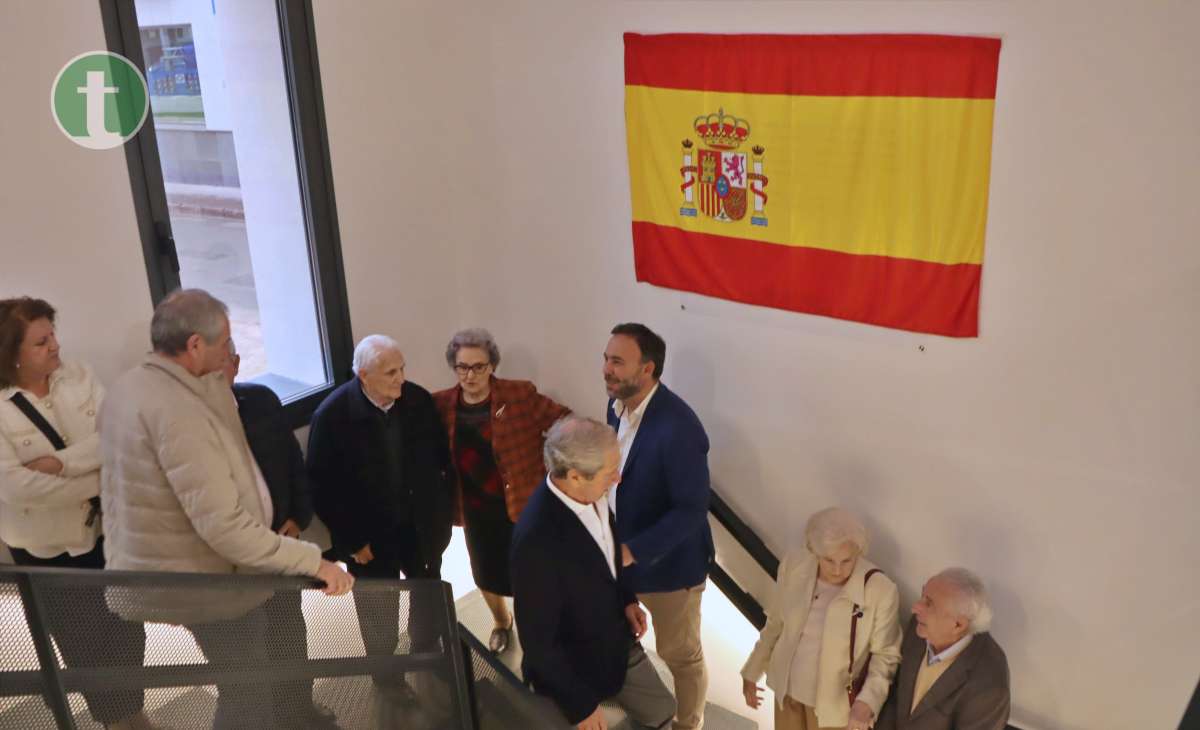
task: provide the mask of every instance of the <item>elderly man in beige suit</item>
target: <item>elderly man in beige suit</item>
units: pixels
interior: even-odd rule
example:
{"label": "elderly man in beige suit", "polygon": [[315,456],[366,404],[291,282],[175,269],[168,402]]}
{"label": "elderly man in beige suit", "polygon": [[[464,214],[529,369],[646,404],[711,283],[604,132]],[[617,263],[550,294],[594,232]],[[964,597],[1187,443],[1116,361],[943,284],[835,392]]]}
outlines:
{"label": "elderly man in beige suit", "polygon": [[876,730],[1004,730],[1008,721],[1010,704],[1009,673],[1005,654],[988,632],[992,614],[985,588],[979,578],[965,568],[950,568],[929,579],[923,588],[921,597],[913,607],[914,616],[904,637],[901,662],[896,683],[876,725]]}
{"label": "elderly man in beige suit", "polygon": [[[225,305],[202,290],[183,290],[166,297],[155,310],[150,330],[154,352],[115,382],[98,416],[101,441],[101,495],[108,539],[105,546],[108,569],[226,574],[241,572],[313,576],[324,582],[326,594],[339,595],[350,591],[354,579],[334,564],[322,559],[318,546],[272,532],[270,496],[248,446],[229,385],[220,371],[229,354],[230,328]],[[113,611],[131,620],[151,620],[187,625],[211,663],[248,663],[269,661],[268,647],[284,638],[271,636],[272,591],[232,594],[227,590],[152,591],[133,589],[109,592],[108,602]],[[217,727],[273,727],[284,712],[291,727],[327,726],[327,719],[311,711],[311,685],[307,685],[308,698],[299,697],[294,686],[272,686],[274,705],[243,685],[218,685]],[[285,699],[294,706],[279,707]]]}

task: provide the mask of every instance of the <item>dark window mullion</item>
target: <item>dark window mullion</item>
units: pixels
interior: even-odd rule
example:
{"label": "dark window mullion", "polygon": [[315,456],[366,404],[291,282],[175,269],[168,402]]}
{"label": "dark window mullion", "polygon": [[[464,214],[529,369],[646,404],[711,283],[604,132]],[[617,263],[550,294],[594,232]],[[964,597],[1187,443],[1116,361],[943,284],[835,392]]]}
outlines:
{"label": "dark window mullion", "polygon": [[[172,231],[152,112],[147,119],[133,141],[124,145],[133,201],[149,282],[152,304],[156,304],[170,292],[180,287],[179,267]],[[138,29],[134,0],[99,0],[108,50],[130,59],[144,74],[146,70]]]}
{"label": "dark window mullion", "polygon": [[[318,63],[311,0],[279,0],[278,4],[282,42],[292,116],[302,200],[310,239],[309,249],[317,309],[325,339],[326,366],[330,380],[336,385],[348,380],[353,344],[341,249]],[[289,405],[296,425],[303,425],[320,400],[315,394],[300,399]]]}

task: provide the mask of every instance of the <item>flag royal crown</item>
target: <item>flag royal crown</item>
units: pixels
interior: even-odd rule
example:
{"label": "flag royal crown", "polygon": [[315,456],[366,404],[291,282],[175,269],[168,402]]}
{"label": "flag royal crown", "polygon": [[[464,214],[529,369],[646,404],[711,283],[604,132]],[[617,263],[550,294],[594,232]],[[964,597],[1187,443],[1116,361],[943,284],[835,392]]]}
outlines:
{"label": "flag royal crown", "polygon": [[721,107],[718,112],[696,117],[693,124],[695,132],[708,147],[719,150],[733,150],[738,148],[741,143],[747,139],[750,133],[750,125],[748,121],[726,113]]}

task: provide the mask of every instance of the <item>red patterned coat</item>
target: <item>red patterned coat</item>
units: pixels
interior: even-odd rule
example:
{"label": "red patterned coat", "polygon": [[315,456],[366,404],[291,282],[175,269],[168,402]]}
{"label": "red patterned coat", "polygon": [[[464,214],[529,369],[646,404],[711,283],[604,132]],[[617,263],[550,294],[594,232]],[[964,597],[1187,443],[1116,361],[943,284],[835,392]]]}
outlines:
{"label": "red patterned coat", "polygon": [[[515,524],[529,498],[545,477],[542,450],[546,429],[571,410],[540,393],[530,381],[501,379],[491,376],[492,449],[504,488],[507,511],[510,520]],[[455,442],[456,407],[460,396],[461,385],[433,393],[434,400],[448,435],[451,452]],[[454,494],[455,525],[463,525],[461,483],[456,479]]]}

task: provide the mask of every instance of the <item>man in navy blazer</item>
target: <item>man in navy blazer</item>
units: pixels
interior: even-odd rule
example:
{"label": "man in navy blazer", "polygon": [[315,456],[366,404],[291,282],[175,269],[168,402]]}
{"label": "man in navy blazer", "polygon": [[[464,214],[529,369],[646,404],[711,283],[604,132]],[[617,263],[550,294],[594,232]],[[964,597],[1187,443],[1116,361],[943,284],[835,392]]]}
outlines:
{"label": "man in navy blazer", "polygon": [[608,423],[617,432],[621,455],[621,482],[614,502],[619,546],[628,582],[652,616],[658,652],[674,676],[678,708],[674,730],[695,730],[701,727],[708,681],[700,635],[700,604],[714,550],[707,517],[710,495],[707,434],[692,408],[660,382],[665,360],[665,344],[662,338],[642,324],[630,323],[616,325],[604,353],[604,376],[609,397]]}
{"label": "man in navy blazer", "polygon": [[543,449],[548,478],[532,495],[514,530],[510,555],[515,618],[524,653],[522,670],[526,681],[539,693],[552,700],[569,724],[583,730],[605,730],[607,724],[599,703],[614,698],[639,725],[660,728],[667,726],[675,713],[675,702],[637,641],[646,631],[646,615],[624,581],[606,497],[610,487],[619,481],[619,450],[612,430],[598,421],[569,415],[556,422],[548,432]]}

